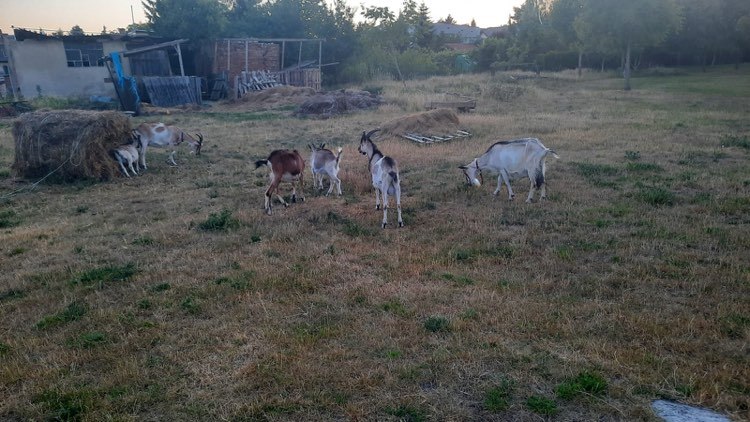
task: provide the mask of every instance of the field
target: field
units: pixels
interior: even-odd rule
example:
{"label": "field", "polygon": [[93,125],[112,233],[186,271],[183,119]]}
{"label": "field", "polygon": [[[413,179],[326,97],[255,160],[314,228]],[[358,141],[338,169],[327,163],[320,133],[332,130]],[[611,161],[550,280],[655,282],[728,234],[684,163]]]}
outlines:
{"label": "field", "polygon": [[[226,105],[159,118],[206,135],[202,156],[180,147],[175,168],[165,164],[166,150],[150,150],[148,170],[139,177],[102,183],[42,184],[29,191],[31,181],[16,181],[9,170],[14,154],[9,118],[0,123],[0,420],[407,420],[604,420],[655,420],[649,404],[658,397],[709,407],[736,420],[750,420],[750,73],[728,69],[634,79],[630,93],[612,75],[555,73],[532,79],[505,73],[370,84],[382,91],[386,104],[377,109],[324,120],[295,118],[289,106],[261,111]],[[477,111],[460,115],[461,125],[474,133],[471,138],[427,146],[395,139],[375,143],[400,162],[405,228],[395,228],[395,212],[389,213],[390,226],[381,230],[364,157],[356,152],[360,134],[396,117],[421,111],[427,99],[448,91],[478,98]],[[308,151],[311,141],[342,147],[342,197],[322,197],[307,178],[306,201],[263,214],[263,194],[269,176],[252,164],[280,146]],[[458,167],[479,155],[495,140],[535,136],[561,156],[547,159],[548,200],[527,204],[528,180],[515,180],[516,200],[509,202],[505,190],[493,198],[495,176],[486,174],[481,188],[468,188]]]}

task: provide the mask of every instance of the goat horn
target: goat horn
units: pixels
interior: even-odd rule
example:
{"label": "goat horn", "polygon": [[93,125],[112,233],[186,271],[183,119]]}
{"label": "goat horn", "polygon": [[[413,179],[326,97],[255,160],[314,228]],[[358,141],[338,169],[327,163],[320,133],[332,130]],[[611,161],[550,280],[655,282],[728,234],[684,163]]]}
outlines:
{"label": "goat horn", "polygon": [[375,129],[373,130],[372,130],[366,134],[366,138],[370,139],[368,138],[372,137],[370,136],[377,132],[381,130],[379,129]]}

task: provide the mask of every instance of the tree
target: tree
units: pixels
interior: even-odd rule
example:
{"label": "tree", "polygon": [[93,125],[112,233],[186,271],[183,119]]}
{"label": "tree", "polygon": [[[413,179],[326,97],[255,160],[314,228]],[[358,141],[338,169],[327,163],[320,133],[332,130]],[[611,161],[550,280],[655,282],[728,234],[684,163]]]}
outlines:
{"label": "tree", "polygon": [[476,27],[477,25],[475,19],[472,18],[471,23],[470,21],[470,26],[472,27]]}
{"label": "tree", "polygon": [[449,24],[456,24],[456,22],[454,18],[453,18],[450,13],[446,18],[438,21],[439,22]]}
{"label": "tree", "polygon": [[679,30],[681,23],[681,13],[674,0],[629,0],[625,2],[618,0],[584,0],[581,12],[576,20],[576,31],[579,37],[584,43],[601,45],[603,40],[618,49],[624,56],[623,74],[625,90],[630,90],[631,64],[631,52],[636,48],[640,49],[657,45],[663,41],[670,33]]}
{"label": "tree", "polygon": [[142,4],[145,10],[149,25],[155,34],[166,37],[183,38],[201,40],[214,38],[223,34],[228,22],[227,17],[227,6],[215,0],[143,0]]}
{"label": "tree", "polygon": [[70,29],[69,34],[69,35],[74,36],[81,36],[85,35],[85,34],[82,28],[78,25],[75,25]]}
{"label": "tree", "polygon": [[582,0],[556,0],[553,4],[550,11],[548,19],[550,25],[556,34],[561,48],[574,48],[578,53],[578,63],[577,67],[578,77],[580,78],[582,70],[582,61],[584,49],[584,44],[580,39],[574,28],[574,22],[582,10]]}

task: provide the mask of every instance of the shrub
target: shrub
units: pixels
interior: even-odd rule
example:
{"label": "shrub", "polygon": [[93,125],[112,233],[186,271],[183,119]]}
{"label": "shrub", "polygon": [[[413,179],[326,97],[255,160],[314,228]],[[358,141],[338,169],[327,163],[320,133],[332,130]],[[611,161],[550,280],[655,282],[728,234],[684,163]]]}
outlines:
{"label": "shrub", "polygon": [[431,332],[450,332],[450,323],[448,319],[444,317],[440,316],[433,316],[426,319],[424,325],[425,329]]}

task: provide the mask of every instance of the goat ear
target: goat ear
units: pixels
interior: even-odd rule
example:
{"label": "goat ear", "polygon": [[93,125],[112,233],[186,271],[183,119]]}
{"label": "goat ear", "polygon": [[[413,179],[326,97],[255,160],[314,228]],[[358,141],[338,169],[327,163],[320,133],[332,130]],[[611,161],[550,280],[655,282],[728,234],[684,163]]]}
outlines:
{"label": "goat ear", "polygon": [[325,143],[321,143],[320,146],[321,149],[325,148],[326,143],[325,145]]}

